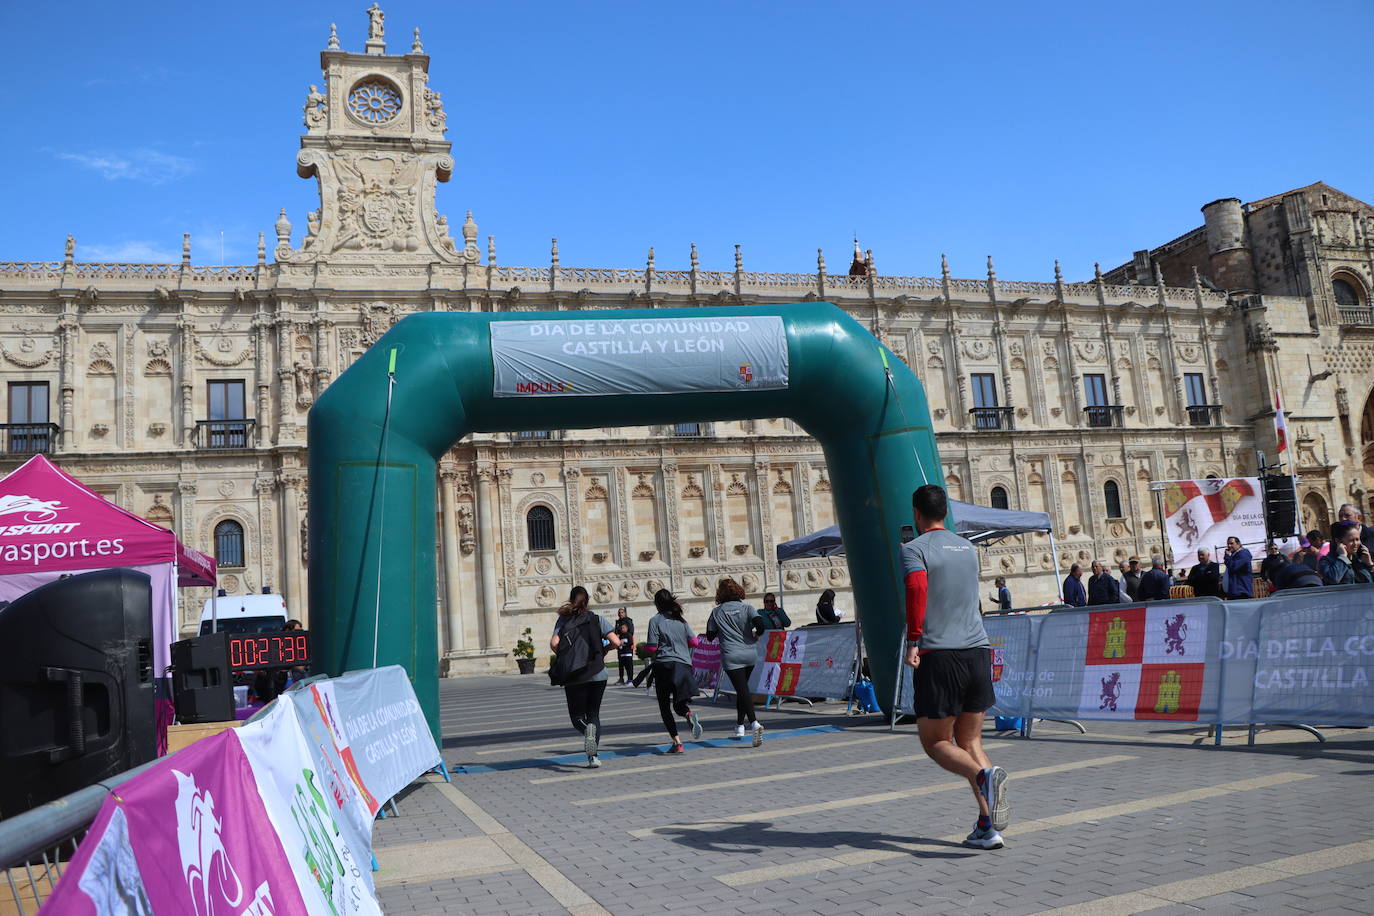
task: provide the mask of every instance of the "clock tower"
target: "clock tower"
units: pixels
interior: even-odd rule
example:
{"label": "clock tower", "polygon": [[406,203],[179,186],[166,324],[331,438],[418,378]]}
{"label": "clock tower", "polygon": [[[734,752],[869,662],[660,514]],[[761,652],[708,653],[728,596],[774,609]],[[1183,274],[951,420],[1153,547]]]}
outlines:
{"label": "clock tower", "polygon": [[305,132],[296,164],[299,176],[318,180],[321,207],[308,215],[307,232],[298,249],[291,246],[291,227],[283,212],[277,223],[276,260],[290,264],[477,264],[476,229],[469,213],[461,246],[450,236],[447,220],[435,211],[435,183],[449,180],[452,170],[451,144],[445,139],[446,119],[440,94],[428,87],[428,56],[424,53],[417,27],[408,54],[386,54],[385,13],[374,3],[368,11],[368,33],[363,54],[342,51],[335,25],[320,56],[324,89],[311,85],[304,108]]}

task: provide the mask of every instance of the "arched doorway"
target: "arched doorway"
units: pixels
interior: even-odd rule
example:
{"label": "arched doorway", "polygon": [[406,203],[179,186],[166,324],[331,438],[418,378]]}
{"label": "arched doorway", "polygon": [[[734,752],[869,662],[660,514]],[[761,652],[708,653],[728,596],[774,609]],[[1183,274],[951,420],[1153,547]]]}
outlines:
{"label": "arched doorway", "polygon": [[1314,491],[1307,494],[1302,499],[1301,510],[1302,532],[1306,532],[1315,529],[1320,531],[1325,535],[1329,533],[1330,523],[1330,515],[1328,505],[1322,495]]}

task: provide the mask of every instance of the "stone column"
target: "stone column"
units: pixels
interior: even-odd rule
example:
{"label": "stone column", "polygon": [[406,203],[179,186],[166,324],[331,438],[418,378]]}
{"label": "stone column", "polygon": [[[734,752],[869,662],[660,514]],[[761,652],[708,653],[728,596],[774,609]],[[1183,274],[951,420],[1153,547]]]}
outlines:
{"label": "stone column", "polygon": [[479,539],[479,548],[481,552],[481,570],[483,627],[482,648],[500,648],[499,620],[499,607],[496,591],[496,521],[492,495],[492,487],[495,471],[489,464],[478,468],[477,500]]}
{"label": "stone column", "polygon": [[679,511],[681,491],[677,475],[678,465],[670,460],[663,464],[661,470],[663,482],[664,509],[667,527],[667,555],[663,558],[668,566],[670,587],[677,593],[681,593],[683,580],[681,565],[685,555],[681,540],[681,524]]}
{"label": "stone column", "polygon": [[262,304],[260,300],[259,309],[252,322],[252,343],[255,352],[254,409],[256,422],[253,434],[253,441],[260,446],[268,443],[267,431],[270,420],[270,396],[271,374],[268,356],[272,321],[262,310]]}
{"label": "stone column", "polygon": [[770,465],[767,461],[757,460],[754,463],[755,478],[754,482],[758,508],[758,524],[757,533],[759,537],[758,555],[762,560],[764,574],[763,579],[766,585],[770,557],[774,543],[770,483],[768,477]]}
{"label": "stone column", "polygon": [[70,300],[64,300],[62,316],[59,321],[60,356],[59,361],[59,387],[60,397],[58,414],[60,447],[66,450],[75,446],[74,431],[75,424],[74,397],[76,385],[76,353],[79,337],[79,320]]}
{"label": "stone column", "polygon": [[304,479],[300,471],[286,471],[280,475],[282,503],[282,530],[280,542],[283,550],[283,598],[290,613],[299,619],[307,606],[306,585],[302,571],[300,544],[300,516],[299,505],[300,491],[304,484]]}
{"label": "stone column", "polygon": [[450,652],[461,650],[464,646],[464,628],[461,603],[458,523],[456,512],[455,488],[458,476],[457,465],[451,462],[443,462],[440,466],[440,485],[442,520],[442,537],[447,635],[446,649]]}
{"label": "stone column", "polygon": [[181,418],[180,441],[185,448],[191,446],[196,429],[195,425],[193,392],[194,378],[194,324],[187,315],[183,303],[183,315],[177,322],[177,348],[178,356],[176,369],[180,390],[180,414]]}
{"label": "stone column", "polygon": [[[298,408],[295,406],[293,364],[294,340],[294,327],[291,320],[281,312],[289,303],[279,303],[279,311],[275,326],[276,334],[276,407],[274,419],[275,436],[270,440],[263,439],[265,445],[269,443],[295,442],[298,436],[297,423]],[[271,372],[264,371],[264,380],[270,385]],[[264,403],[270,411],[272,398],[266,397]],[[266,351],[270,354],[271,348],[267,346]]]}

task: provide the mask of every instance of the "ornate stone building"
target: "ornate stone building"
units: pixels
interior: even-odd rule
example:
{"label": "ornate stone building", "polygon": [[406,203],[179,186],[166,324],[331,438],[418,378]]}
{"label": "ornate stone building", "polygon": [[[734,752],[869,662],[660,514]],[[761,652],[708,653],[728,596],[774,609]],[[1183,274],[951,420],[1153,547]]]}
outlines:
{"label": "ornate stone building", "polygon": [[[373,7],[363,54],[345,52],[333,30],[321,58],[323,81],[308,90],[297,173],[318,183],[321,201],[298,234],[282,210],[271,251],[261,239],[256,265],[196,267],[187,236],[180,264],[78,263],[70,238],[63,261],[0,264],[0,367],[8,387],[4,468],[39,450],[100,492],[218,556],[230,592],[277,587],[294,613],[305,618],[305,417],[317,393],[401,316],[416,311],[588,310],[829,300],[848,310],[915,370],[927,387],[950,492],[978,503],[1048,511],[1055,518],[1058,558],[1041,535],[985,549],[984,573],[1007,576],[1019,604],[1046,601],[1068,562],[1145,555],[1161,543],[1150,480],[1255,473],[1257,448],[1273,457],[1272,396],[1281,381],[1290,416],[1305,523],[1325,521],[1342,500],[1366,503],[1374,476],[1374,309],[1374,212],[1323,184],[1249,205],[1224,200],[1203,209],[1207,225],[1087,282],[1001,280],[992,266],[978,279],[883,276],[868,251],[834,275],[819,252],[814,270],[802,273],[747,272],[737,245],[731,270],[703,269],[693,247],[686,269],[660,269],[651,248],[642,269],[563,267],[555,239],[545,267],[502,266],[469,211],[454,235],[434,193],[453,173],[442,97],[432,88],[418,29],[407,53],[389,55],[381,11]],[[459,443],[440,467],[437,532],[441,639],[451,673],[510,664],[505,655],[525,625],[541,633],[572,583],[584,583],[601,609],[625,605],[642,621],[660,584],[680,594],[699,623],[719,575],[736,575],[752,595],[778,586],[774,544],[834,522],[827,477],[818,446],[787,420],[479,435]],[[819,590],[834,586],[846,608],[848,573],[841,559],[790,564],[783,574],[793,619],[806,623]],[[203,592],[186,600],[182,624],[193,628]]]}

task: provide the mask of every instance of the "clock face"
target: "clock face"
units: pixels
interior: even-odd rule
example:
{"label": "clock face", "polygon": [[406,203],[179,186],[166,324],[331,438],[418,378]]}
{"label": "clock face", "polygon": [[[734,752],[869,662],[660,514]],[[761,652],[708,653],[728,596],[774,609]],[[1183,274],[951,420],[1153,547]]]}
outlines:
{"label": "clock face", "polygon": [[389,83],[379,79],[373,78],[359,83],[353,88],[348,97],[348,109],[358,120],[370,125],[380,125],[394,119],[401,110],[402,100],[399,92]]}

